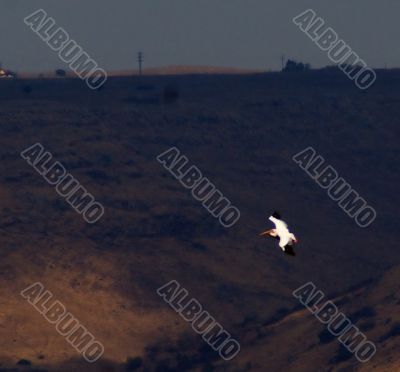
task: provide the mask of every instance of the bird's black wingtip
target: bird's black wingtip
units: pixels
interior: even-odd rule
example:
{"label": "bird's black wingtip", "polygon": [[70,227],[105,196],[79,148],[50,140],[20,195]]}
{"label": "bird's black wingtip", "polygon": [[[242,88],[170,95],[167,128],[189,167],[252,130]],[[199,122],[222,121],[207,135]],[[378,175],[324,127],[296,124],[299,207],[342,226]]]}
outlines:
{"label": "bird's black wingtip", "polygon": [[284,253],[290,256],[296,256],[296,252],[294,251],[292,246],[286,245],[285,248],[284,252],[286,252]]}
{"label": "bird's black wingtip", "polygon": [[281,219],[281,216],[279,212],[278,211],[274,211],[272,215],[274,218]]}

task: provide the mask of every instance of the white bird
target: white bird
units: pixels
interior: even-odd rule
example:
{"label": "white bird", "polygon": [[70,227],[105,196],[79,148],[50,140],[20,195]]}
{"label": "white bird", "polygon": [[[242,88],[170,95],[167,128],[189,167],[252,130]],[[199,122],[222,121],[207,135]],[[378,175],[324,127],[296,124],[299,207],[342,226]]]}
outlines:
{"label": "white bird", "polygon": [[265,235],[273,237],[279,240],[279,245],[282,250],[286,253],[290,255],[295,255],[292,246],[298,242],[298,241],[294,234],[289,231],[287,224],[283,221],[278,213],[274,212],[272,216],[269,217],[269,220],[275,224],[275,229],[266,230],[266,231],[260,234],[260,236],[265,236]]}

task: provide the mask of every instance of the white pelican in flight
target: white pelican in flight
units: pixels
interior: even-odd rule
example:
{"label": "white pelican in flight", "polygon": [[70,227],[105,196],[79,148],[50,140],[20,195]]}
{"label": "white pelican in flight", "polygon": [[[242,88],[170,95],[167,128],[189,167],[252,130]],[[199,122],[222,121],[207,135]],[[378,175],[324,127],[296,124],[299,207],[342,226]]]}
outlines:
{"label": "white pelican in flight", "polygon": [[269,236],[274,238],[279,239],[279,246],[286,254],[290,255],[295,256],[295,253],[293,249],[293,245],[297,243],[298,241],[294,234],[289,231],[287,224],[283,221],[278,213],[274,212],[272,216],[269,217],[269,220],[275,224],[275,229],[267,230],[260,234],[260,236]]}

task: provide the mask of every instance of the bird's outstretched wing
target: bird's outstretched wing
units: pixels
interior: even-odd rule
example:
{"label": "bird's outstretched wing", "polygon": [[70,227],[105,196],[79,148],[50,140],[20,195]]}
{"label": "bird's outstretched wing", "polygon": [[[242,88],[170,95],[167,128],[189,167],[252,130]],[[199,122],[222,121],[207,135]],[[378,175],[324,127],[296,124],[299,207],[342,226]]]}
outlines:
{"label": "bird's outstretched wing", "polygon": [[283,229],[287,229],[288,226],[287,225],[285,221],[278,219],[272,216],[270,216],[269,219],[275,226],[278,231]]}

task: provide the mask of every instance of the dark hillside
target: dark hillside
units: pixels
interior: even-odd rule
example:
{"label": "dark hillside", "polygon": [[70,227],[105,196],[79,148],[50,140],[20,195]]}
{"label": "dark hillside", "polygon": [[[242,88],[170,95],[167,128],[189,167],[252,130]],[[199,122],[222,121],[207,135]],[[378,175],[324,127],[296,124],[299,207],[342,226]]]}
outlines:
{"label": "dark hillside", "polygon": [[[37,366],[61,365],[79,356],[18,293],[35,281],[41,281],[105,345],[104,359],[119,365],[134,357],[160,362],[186,357],[183,369],[214,367],[234,371],[270,345],[268,337],[250,342],[249,332],[299,308],[291,292],[308,280],[332,297],[372,280],[378,281],[392,266],[400,264],[397,246],[399,164],[400,71],[380,71],[376,84],[366,92],[359,91],[343,74],[335,73],[177,76],[130,78],[110,78],[101,91],[91,91],[78,79],[0,81],[0,155],[2,171],[0,175],[0,247],[1,252],[0,321],[1,330],[0,367],[14,365],[21,359],[27,359]],[[179,281],[242,345],[243,353],[229,364],[220,362],[197,335],[156,294],[157,288],[173,279]],[[103,218],[94,225],[87,224],[21,156],[19,152],[39,141],[106,208]],[[229,229],[223,228],[155,158],[173,145],[179,148],[241,212],[241,220]],[[377,212],[377,220],[369,227],[362,230],[292,159],[293,155],[309,146],[314,147]],[[270,226],[268,217],[275,208],[280,211],[300,240],[295,258],[283,255],[275,241],[262,239],[257,234]],[[273,371],[288,367],[292,363],[278,356],[267,361]],[[182,355],[172,349],[178,343],[195,346]],[[356,308],[364,308],[364,298],[354,297]]]}

